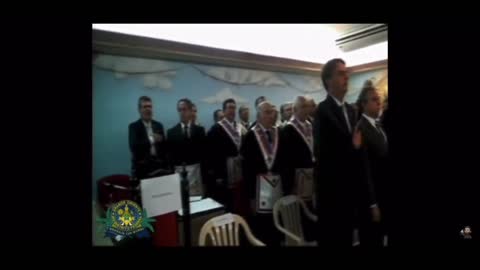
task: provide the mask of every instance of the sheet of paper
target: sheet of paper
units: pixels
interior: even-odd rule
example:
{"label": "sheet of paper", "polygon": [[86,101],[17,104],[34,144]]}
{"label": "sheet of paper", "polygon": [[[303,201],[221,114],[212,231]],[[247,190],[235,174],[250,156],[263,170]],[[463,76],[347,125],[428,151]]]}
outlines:
{"label": "sheet of paper", "polygon": [[[223,207],[223,205],[217,202],[210,198],[207,198],[199,201],[195,201],[190,203],[190,213],[191,215],[202,212]],[[180,216],[183,216],[183,210],[179,210],[178,212]]]}
{"label": "sheet of paper", "polygon": [[146,209],[148,217],[153,217],[176,211],[182,208],[181,203],[181,199],[180,178],[179,174],[174,174],[170,175],[142,180],[140,184],[141,188],[142,206]]}

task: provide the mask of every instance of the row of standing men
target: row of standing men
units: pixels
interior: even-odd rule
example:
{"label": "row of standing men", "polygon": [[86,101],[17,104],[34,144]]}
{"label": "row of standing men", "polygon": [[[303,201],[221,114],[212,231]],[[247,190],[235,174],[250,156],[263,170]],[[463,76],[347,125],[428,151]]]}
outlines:
{"label": "row of standing men", "polygon": [[152,119],[152,100],[147,97],[141,97],[138,104],[141,119],[129,125],[129,142],[132,155],[132,167],[137,178],[147,178],[150,173],[158,168],[173,169],[183,164],[199,166],[205,189],[200,193],[213,198],[226,206],[227,211],[239,214],[247,218],[255,234],[268,245],[279,245],[281,236],[273,225],[272,210],[274,202],[283,195],[296,194],[303,198],[311,208],[316,205],[315,210],[319,218],[318,224],[306,224],[306,237],[316,239],[320,244],[351,245],[353,227],[360,228],[362,244],[378,245],[385,230],[384,218],[387,206],[382,186],[385,181],[384,164],[388,152],[386,132],[374,121],[379,117],[381,105],[380,98],[372,85],[366,85],[360,94],[357,111],[343,100],[347,90],[348,75],[345,70],[345,63],[339,59],[334,59],[325,65],[322,74],[322,79],[328,92],[327,98],[317,106],[312,120],[310,100],[301,96],[297,97],[293,105],[293,116],[280,126],[276,125],[277,112],[275,106],[262,97],[256,100],[257,121],[248,126],[243,119],[239,125],[235,120],[236,104],[233,99],[224,100],[222,110],[224,118],[215,123],[208,132],[192,120],[192,102],[185,98],[176,103],[181,122],[167,131],[166,138],[162,124]]}

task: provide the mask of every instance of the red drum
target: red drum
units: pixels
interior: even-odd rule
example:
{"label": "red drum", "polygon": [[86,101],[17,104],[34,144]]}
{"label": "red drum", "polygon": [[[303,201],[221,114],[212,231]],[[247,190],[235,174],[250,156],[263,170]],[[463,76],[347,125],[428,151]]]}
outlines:
{"label": "red drum", "polygon": [[135,202],[141,205],[139,193],[138,185],[133,186],[130,175],[111,175],[101,179],[97,182],[98,188],[98,196],[99,204],[105,212],[109,206],[114,203],[124,200],[130,200]]}

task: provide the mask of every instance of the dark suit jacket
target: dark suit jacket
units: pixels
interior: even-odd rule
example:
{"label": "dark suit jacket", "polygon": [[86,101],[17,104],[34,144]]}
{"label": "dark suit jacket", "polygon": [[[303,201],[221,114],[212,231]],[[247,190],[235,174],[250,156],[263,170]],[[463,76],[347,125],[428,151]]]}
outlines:
{"label": "dark suit jacket", "polygon": [[211,182],[213,182],[217,179],[222,179],[226,185],[227,175],[227,157],[234,157],[240,155],[236,145],[233,142],[229,136],[222,127],[216,122],[209,131],[207,135],[207,142],[208,148],[207,152],[208,160],[208,166],[211,173],[209,176]]}
{"label": "dark suit jacket", "polygon": [[190,137],[188,138],[185,137],[184,132],[180,123],[179,123],[167,131],[168,154],[171,162],[173,166],[181,166],[184,162],[189,165],[201,162],[203,158],[204,150],[206,139],[205,129],[200,126],[192,124],[190,127]]}
{"label": "dark suit jacket", "polygon": [[292,191],[294,181],[295,173],[295,169],[300,168],[313,168],[313,163],[310,150],[300,134],[298,132],[292,125],[288,124],[282,129],[283,145],[285,150],[288,154],[290,158],[288,160],[285,165],[287,169],[287,173],[285,181],[284,189],[286,194],[290,194]]}
{"label": "dark suit jacket", "polygon": [[[129,124],[129,144],[130,150],[132,154],[132,169],[136,169],[138,164],[140,164],[152,159],[150,151],[150,141],[149,141],[146,129],[141,119]],[[167,153],[165,135],[163,125],[159,122],[152,120],[152,129],[154,133],[158,133],[162,136],[163,140],[160,142],[155,143],[155,145],[157,156],[156,160],[160,161],[161,167],[168,167],[166,155]]]}
{"label": "dark suit jacket", "polygon": [[[249,199],[255,199],[256,195],[256,176],[259,174],[263,174],[268,172],[260,147],[257,141],[253,130],[249,130],[245,136],[244,142],[241,147],[241,154],[243,158],[242,166],[243,168],[243,178],[245,182],[246,193]],[[277,154],[271,172],[274,173],[280,174],[282,181],[282,186],[285,187],[285,169],[286,155],[289,154],[285,152],[284,143],[281,134],[279,134],[279,138]],[[278,128],[276,132],[279,132]]]}
{"label": "dark suit jacket", "polygon": [[[336,103],[329,94],[326,99],[317,106],[315,113],[313,128],[314,132],[314,153],[316,160],[314,168],[314,174],[318,215],[325,216],[333,222],[347,222],[352,219],[353,209],[359,206],[366,206],[369,201],[370,194],[362,166],[363,164],[360,152],[354,149],[352,141],[352,134],[349,132],[342,109]],[[350,105],[346,104],[347,111],[353,132],[356,122],[353,109]]]}
{"label": "dark suit jacket", "polygon": [[387,174],[388,170],[388,143],[380,132],[373,126],[369,122],[366,118],[362,116],[359,121],[358,126],[362,133],[362,148],[365,150],[364,153],[365,162],[367,163],[368,175],[373,186],[375,197],[378,202],[380,207],[382,207],[388,197],[386,196],[388,184]]}

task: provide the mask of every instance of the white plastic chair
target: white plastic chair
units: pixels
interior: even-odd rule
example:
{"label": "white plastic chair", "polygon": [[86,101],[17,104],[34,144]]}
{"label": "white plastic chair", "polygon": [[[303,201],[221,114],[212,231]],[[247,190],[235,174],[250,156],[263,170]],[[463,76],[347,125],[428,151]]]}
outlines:
{"label": "white plastic chair", "polygon": [[235,214],[228,213],[223,215],[215,217],[207,221],[202,227],[199,237],[199,246],[206,246],[207,234],[213,246],[240,246],[239,237],[239,227],[241,226],[243,229],[249,242],[254,246],[265,246],[265,244],[256,238],[252,233],[249,226],[244,219],[240,216]]}
{"label": "white plastic chair", "polygon": [[309,242],[305,241],[302,225],[300,207],[308,218],[315,222],[317,221],[317,217],[308,209],[303,200],[301,200],[297,195],[289,195],[278,199],[274,206],[273,215],[275,227],[284,234],[286,235],[284,244],[287,246],[315,246],[317,245],[316,241]]}

